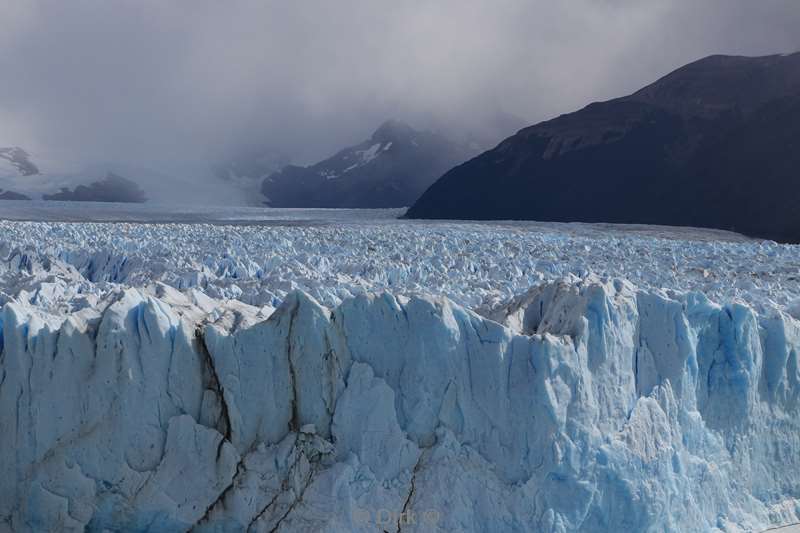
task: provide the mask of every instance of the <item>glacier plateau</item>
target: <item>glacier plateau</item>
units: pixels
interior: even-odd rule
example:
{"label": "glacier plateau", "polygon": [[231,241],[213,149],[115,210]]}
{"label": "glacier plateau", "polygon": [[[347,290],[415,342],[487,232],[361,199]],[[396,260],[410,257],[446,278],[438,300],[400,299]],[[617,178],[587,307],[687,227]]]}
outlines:
{"label": "glacier plateau", "polygon": [[386,221],[310,226],[119,225],[1,222],[0,273],[3,302],[0,324],[0,531],[205,531],[452,532],[755,531],[800,521],[800,323],[796,317],[798,248],[743,240],[731,242],[606,232],[584,227],[397,223]]}

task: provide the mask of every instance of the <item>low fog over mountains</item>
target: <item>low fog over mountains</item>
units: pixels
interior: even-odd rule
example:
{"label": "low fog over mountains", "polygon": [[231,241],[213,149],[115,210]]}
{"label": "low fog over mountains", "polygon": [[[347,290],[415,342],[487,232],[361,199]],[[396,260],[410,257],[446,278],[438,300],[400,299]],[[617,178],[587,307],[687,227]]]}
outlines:
{"label": "low fog over mountains", "polygon": [[410,206],[442,173],[477,153],[471,146],[453,142],[439,134],[416,130],[402,122],[391,120],[381,125],[369,139],[355,146],[347,148],[327,159],[309,167],[288,166],[264,179],[261,189],[269,206],[276,207],[360,207],[381,208]]}
{"label": "low fog over mountains", "polygon": [[[35,199],[69,201],[142,202],[146,201],[183,203],[204,202],[215,204],[284,207],[340,207],[373,208],[410,206],[432,183],[449,169],[475,155],[498,139],[461,132],[456,141],[441,133],[417,130],[400,121],[390,120],[385,122],[366,140],[352,147],[341,149],[333,156],[310,166],[291,165],[288,156],[257,147],[238,151],[212,162],[202,160],[185,170],[173,171],[106,163],[80,169],[58,171],[59,166],[46,164],[37,167],[36,156],[19,147],[0,149],[0,199],[13,200]],[[494,124],[509,133],[521,126],[521,121],[511,116],[500,116]]]}
{"label": "low fog over mountains", "polygon": [[[434,131],[459,144],[477,139],[480,149],[489,149],[522,127],[579,108],[589,102],[627,94],[679,66],[713,53],[759,55],[800,49],[800,11],[795,0],[709,0],[701,4],[663,0],[636,2],[625,0],[554,2],[544,0],[401,2],[184,2],[128,1],[97,3],[44,0],[4,4],[0,25],[0,147],[18,147],[28,153],[47,185],[27,192],[13,188],[18,182],[3,181],[0,188],[37,197],[103,180],[109,172],[136,182],[152,201],[242,204],[260,204],[259,179],[291,163],[305,168],[369,137],[379,124],[392,116],[421,131]],[[257,159],[274,153],[278,168],[264,168],[256,179],[233,187],[220,181],[217,170],[232,160]],[[518,124],[495,126],[497,116],[522,117]]]}

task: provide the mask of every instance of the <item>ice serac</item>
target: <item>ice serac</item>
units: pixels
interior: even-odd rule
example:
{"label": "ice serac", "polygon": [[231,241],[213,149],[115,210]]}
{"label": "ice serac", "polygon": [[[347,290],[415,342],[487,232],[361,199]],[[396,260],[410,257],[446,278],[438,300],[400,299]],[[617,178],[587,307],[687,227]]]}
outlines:
{"label": "ice serac", "polygon": [[0,531],[376,531],[750,531],[800,520],[800,363],[800,323],[781,311],[758,313],[741,303],[718,305],[700,294],[641,290],[626,281],[591,279],[542,284],[482,317],[443,298],[362,294],[329,310],[301,292],[292,293],[266,321],[177,303],[167,290],[158,297],[133,289],[119,292],[62,320],[18,302],[3,307],[0,402]]}

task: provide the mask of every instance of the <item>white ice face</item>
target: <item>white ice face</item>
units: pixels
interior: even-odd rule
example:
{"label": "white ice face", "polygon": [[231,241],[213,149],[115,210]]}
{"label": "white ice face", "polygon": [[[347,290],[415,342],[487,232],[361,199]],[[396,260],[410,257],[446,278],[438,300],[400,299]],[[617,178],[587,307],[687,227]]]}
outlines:
{"label": "white ice face", "polygon": [[751,241],[726,233],[652,228],[614,229],[580,225],[421,223],[375,218],[310,211],[300,217],[272,210],[272,225],[0,223],[0,343],[0,532],[71,530],[180,531],[546,531],[751,531],[800,520],[800,322],[789,314],[798,296],[799,248]]}

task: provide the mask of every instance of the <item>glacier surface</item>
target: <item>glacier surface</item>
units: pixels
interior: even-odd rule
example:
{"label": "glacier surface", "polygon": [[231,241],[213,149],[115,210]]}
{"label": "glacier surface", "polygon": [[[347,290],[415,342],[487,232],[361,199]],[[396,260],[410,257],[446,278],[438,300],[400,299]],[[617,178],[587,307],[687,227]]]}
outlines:
{"label": "glacier surface", "polygon": [[382,219],[316,224],[257,226],[0,222],[0,286],[3,306],[0,319],[0,532],[45,531],[371,531],[546,531],[755,531],[800,521],[800,323],[796,318],[798,247],[687,233],[553,225],[402,223]]}

